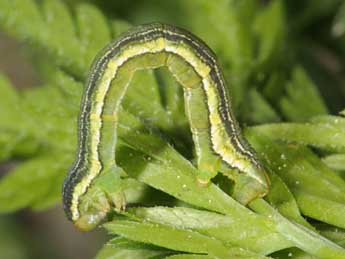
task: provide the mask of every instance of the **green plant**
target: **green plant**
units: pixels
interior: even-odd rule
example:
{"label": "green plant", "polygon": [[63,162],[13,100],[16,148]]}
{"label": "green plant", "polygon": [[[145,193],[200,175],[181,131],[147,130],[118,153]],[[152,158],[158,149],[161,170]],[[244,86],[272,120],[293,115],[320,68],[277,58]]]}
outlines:
{"label": "green plant", "polygon": [[[103,225],[112,238],[97,255],[97,259],[114,258],[169,258],[173,259],[198,258],[345,258],[345,185],[343,172],[345,168],[345,119],[340,115],[329,115],[342,110],[345,97],[344,75],[332,66],[331,61],[343,67],[344,49],[344,7],[334,16],[342,1],[269,1],[266,5],[254,0],[234,1],[183,0],[173,1],[136,1],[126,4],[114,4],[113,9],[123,16],[123,20],[108,18],[100,10],[111,3],[78,1],[65,3],[57,0],[36,1],[32,0],[0,0],[0,24],[2,29],[27,44],[43,82],[42,86],[22,91],[15,90],[3,75],[0,79],[0,162],[20,157],[21,162],[0,181],[0,212],[11,212],[28,207],[37,210],[43,210],[61,202],[61,184],[73,160],[76,146],[76,122],[83,85],[89,66],[99,50],[133,23],[155,20],[167,21],[187,28],[205,40],[215,51],[223,67],[233,95],[238,118],[245,124],[254,126],[246,128],[245,134],[269,170],[272,187],[266,198],[254,201],[245,208],[230,197],[232,182],[220,175],[208,188],[195,186],[192,143],[183,109],[183,97],[180,89],[165,70],[137,73],[123,104],[118,149],[119,156],[118,163],[130,175],[123,182],[130,209]],[[336,16],[333,26],[337,39],[330,35],[332,18]],[[299,13],[292,8],[301,8]],[[321,24],[323,29],[315,30]]]}

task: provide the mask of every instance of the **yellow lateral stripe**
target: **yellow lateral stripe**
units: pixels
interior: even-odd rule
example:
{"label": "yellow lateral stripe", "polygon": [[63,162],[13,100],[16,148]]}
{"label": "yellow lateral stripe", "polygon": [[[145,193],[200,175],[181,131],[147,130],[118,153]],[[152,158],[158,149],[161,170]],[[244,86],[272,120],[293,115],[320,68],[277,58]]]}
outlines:
{"label": "yellow lateral stripe", "polygon": [[[171,26],[157,24],[142,27],[126,34],[111,44],[95,61],[91,70],[82,105],[80,119],[79,147],[76,161],[65,182],[63,194],[66,212],[72,221],[77,221],[81,215],[79,208],[80,198],[85,194],[95,178],[101,173],[104,166],[100,153],[108,159],[113,154],[103,153],[113,147],[102,148],[102,125],[106,124],[104,136],[108,136],[108,140],[115,139],[108,134],[112,129],[116,135],[118,109],[128,84],[123,79],[129,80],[127,76],[135,72],[135,68],[139,61],[125,71],[121,68],[129,61],[147,54],[153,55],[161,53],[170,53],[185,62],[186,68],[178,62],[174,63],[174,59],[163,56],[150,63],[153,68],[160,65],[171,66],[175,66],[173,72],[176,79],[187,89],[196,89],[201,85],[205,95],[205,106],[209,115],[205,114],[205,121],[201,120],[199,124],[187,107],[186,113],[190,121],[205,127],[206,120],[208,121],[209,133],[206,140],[202,128],[191,128],[194,142],[198,143],[196,152],[198,156],[205,156],[207,162],[198,160],[199,171],[213,171],[211,175],[216,174],[219,163],[216,158],[207,158],[212,152],[231,167],[235,167],[246,173],[267,189],[268,185],[268,179],[255,154],[247,142],[243,139],[236,121],[232,114],[230,103],[227,99],[227,89],[214,55],[204,43],[189,33]],[[104,111],[107,97],[110,91],[110,87],[117,87],[111,82],[120,76],[118,84],[123,84],[116,96],[116,103],[112,106],[108,106],[106,115]],[[188,102],[195,98],[192,91],[184,98]],[[145,68],[150,68],[149,64],[144,64]],[[192,109],[197,112],[196,105]],[[203,96],[199,93],[198,97]]]}

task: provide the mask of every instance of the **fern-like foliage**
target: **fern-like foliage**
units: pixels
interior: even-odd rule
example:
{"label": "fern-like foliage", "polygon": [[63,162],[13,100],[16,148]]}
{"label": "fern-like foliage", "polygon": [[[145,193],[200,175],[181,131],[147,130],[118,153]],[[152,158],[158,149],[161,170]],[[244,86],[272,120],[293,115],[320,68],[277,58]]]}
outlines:
{"label": "fern-like foliage", "polygon": [[[330,115],[327,103],[320,94],[317,82],[313,81],[299,58],[300,47],[290,44],[313,18],[322,16],[321,0],[312,8],[308,0],[306,6],[311,13],[291,24],[289,20],[291,1],[274,0],[265,5],[254,0],[234,1],[182,0],[166,3],[154,1],[133,1],[130,8],[115,5],[127,19],[115,20],[104,15],[98,6],[83,1],[68,5],[60,0],[0,0],[0,25],[3,30],[24,43],[32,50],[33,61],[43,82],[40,86],[22,91],[16,90],[4,75],[0,75],[0,162],[17,160],[16,166],[0,178],[0,212],[9,213],[25,208],[43,210],[61,203],[61,185],[75,155],[79,105],[88,68],[98,51],[132,24],[152,21],[151,17],[186,27],[204,39],[215,51],[224,69],[240,120],[248,124],[262,124],[245,129],[245,135],[257,151],[268,169],[272,185],[267,197],[254,201],[244,208],[231,197],[232,182],[219,176],[205,189],[195,184],[192,142],[183,108],[183,93],[166,70],[137,72],[123,102],[120,116],[118,153],[117,162],[127,174],[122,183],[131,208],[103,226],[113,238],[98,252],[97,259],[134,258],[208,259],[223,258],[345,258],[345,219],[345,184],[343,174],[345,157],[345,119],[340,116]],[[324,6],[335,12],[338,1],[332,1]],[[340,11],[333,26],[341,26]],[[177,12],[172,15],[167,9],[167,5]],[[336,28],[337,35],[341,36],[341,30]]]}

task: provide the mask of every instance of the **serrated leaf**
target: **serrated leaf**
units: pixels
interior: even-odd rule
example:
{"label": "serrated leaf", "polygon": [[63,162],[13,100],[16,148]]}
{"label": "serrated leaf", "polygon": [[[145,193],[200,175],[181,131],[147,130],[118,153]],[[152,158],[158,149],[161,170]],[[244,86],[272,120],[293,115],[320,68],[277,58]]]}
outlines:
{"label": "serrated leaf", "polygon": [[[77,6],[76,11],[76,21],[78,30],[79,42],[80,47],[82,51],[84,57],[80,56],[79,58],[83,58],[85,63],[90,65],[92,61],[99,51],[105,47],[109,43],[111,39],[111,34],[110,29],[104,16],[99,10],[92,5],[84,3]],[[95,38],[95,33],[98,35]]]}
{"label": "serrated leaf", "polygon": [[[33,204],[41,201],[47,195],[51,193],[52,187],[61,186],[62,182],[58,180],[60,175],[65,171],[64,163],[55,163],[55,157],[50,155],[45,156],[39,156],[22,163],[16,167],[3,178],[0,182],[0,210],[2,213],[6,212],[10,212],[27,207],[29,207]],[[60,189],[55,195],[55,197],[60,197]]]}
{"label": "serrated leaf", "polygon": [[[76,121],[75,117],[71,117],[76,114],[68,114],[64,105],[65,101],[60,91],[53,87],[45,86],[47,87],[37,88],[26,92],[22,99],[22,105],[25,107],[27,116],[29,116],[30,120],[26,120],[26,127],[33,136],[39,137],[41,141],[58,147],[73,152],[75,148],[73,144],[76,144]],[[71,125],[68,127],[60,127],[56,125]],[[42,120],[42,115],[46,119]]]}
{"label": "serrated leaf", "polygon": [[225,70],[225,77],[229,83],[230,92],[232,93],[233,105],[236,109],[243,100],[245,96],[245,92],[248,87],[246,83],[253,67],[253,44],[251,31],[251,27],[241,22],[242,18],[237,11],[236,6],[233,1],[224,0],[218,1],[197,0],[187,1],[178,1],[182,7],[182,17],[190,17],[190,19],[185,19],[180,23],[182,24],[204,40],[218,55],[222,63]]}
{"label": "serrated leaf", "polygon": [[0,162],[8,160],[11,158],[27,158],[33,155],[38,153],[41,147],[41,143],[37,139],[22,133],[11,130],[0,130],[0,147],[1,145],[0,154]]}
{"label": "serrated leaf", "polygon": [[[63,43],[68,44],[67,40],[74,39],[73,44],[77,41],[76,35],[76,31],[74,29],[74,22],[69,11],[63,1],[54,1],[44,0],[42,3],[42,11],[43,11],[42,15],[46,23],[46,26],[49,26],[50,30],[55,32],[55,34],[50,36],[53,40],[57,40],[59,43]],[[62,34],[65,37],[61,37]]]}
{"label": "serrated leaf", "polygon": [[[16,0],[12,1],[6,0],[0,2],[0,22],[3,28],[10,33],[23,40],[33,42],[42,49],[50,56],[51,62],[62,67],[79,78],[84,78],[94,56],[103,46],[99,46],[106,43],[110,38],[110,29],[105,20],[104,16],[94,6],[85,4],[79,5],[77,13],[77,23],[72,23],[73,19],[70,12],[62,1],[54,0],[44,1],[41,14],[41,4],[33,0]],[[100,33],[96,39],[92,39],[94,31],[90,29],[93,28]],[[75,33],[79,32],[80,40]],[[30,23],[26,22],[30,19]]]}

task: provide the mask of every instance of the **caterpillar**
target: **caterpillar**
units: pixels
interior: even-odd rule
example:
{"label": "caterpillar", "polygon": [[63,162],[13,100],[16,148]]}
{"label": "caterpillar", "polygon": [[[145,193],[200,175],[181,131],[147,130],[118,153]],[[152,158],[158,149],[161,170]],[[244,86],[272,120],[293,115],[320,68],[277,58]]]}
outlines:
{"label": "caterpillar", "polygon": [[[116,172],[116,153],[115,149],[117,137],[118,110],[135,71],[143,69],[151,69],[166,66],[184,90],[186,116],[188,117],[196,152],[198,170],[200,174],[196,176],[200,184],[205,185],[220,171],[222,166],[236,168],[260,184],[263,190],[257,197],[265,196],[269,187],[269,181],[264,169],[254,151],[243,137],[238,123],[231,108],[231,102],[225,81],[215,55],[206,44],[186,30],[169,25],[158,23],[137,26],[125,33],[105,47],[95,59],[91,68],[84,92],[79,118],[79,141],[76,159],[65,180],[63,188],[63,202],[67,217],[82,229],[90,229],[104,217],[110,205],[103,208],[100,213],[95,207],[91,212],[86,213],[88,206],[81,206],[81,199],[86,196],[89,188],[98,176],[105,172],[112,171]],[[118,196],[115,200],[116,206],[120,209],[124,207],[124,201]],[[108,197],[98,198],[102,201]]]}

